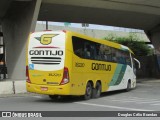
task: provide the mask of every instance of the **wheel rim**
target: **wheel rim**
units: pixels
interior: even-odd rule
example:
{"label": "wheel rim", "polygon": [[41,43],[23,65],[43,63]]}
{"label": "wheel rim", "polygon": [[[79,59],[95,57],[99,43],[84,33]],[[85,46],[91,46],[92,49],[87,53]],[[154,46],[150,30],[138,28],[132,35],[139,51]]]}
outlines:
{"label": "wheel rim", "polygon": [[97,94],[98,96],[101,92],[101,90],[99,89],[97,89]]}
{"label": "wheel rim", "polygon": [[92,96],[92,87],[91,83],[88,82],[86,88],[86,92],[84,98],[85,96],[85,100],[87,100],[91,98]]}
{"label": "wheel rim", "polygon": [[98,83],[96,88],[97,92],[98,97],[101,93],[101,85],[99,84]]}
{"label": "wheel rim", "polygon": [[92,86],[88,85],[86,91],[86,95],[89,96],[91,95],[91,87]]}

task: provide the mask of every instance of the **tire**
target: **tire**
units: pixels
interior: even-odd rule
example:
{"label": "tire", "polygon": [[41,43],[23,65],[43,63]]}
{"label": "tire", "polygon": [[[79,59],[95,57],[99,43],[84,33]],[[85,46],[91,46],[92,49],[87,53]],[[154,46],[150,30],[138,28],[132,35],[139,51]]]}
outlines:
{"label": "tire", "polygon": [[102,87],[100,82],[97,82],[96,85],[95,89],[94,87],[93,98],[99,98],[101,94],[101,91]]}
{"label": "tire", "polygon": [[91,99],[92,95],[93,90],[92,92],[92,86],[90,82],[88,82],[86,86],[86,91],[85,92],[84,99],[87,100]]}
{"label": "tire", "polygon": [[128,81],[126,91],[127,92],[131,90],[131,83],[132,82]]}

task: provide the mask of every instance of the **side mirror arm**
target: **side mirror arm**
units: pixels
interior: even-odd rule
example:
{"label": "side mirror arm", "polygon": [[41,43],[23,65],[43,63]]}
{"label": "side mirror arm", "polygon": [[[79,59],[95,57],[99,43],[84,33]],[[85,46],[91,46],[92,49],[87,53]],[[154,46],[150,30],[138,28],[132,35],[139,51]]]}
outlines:
{"label": "side mirror arm", "polygon": [[141,64],[140,61],[135,58],[134,59],[138,64],[138,68],[140,69],[141,68]]}

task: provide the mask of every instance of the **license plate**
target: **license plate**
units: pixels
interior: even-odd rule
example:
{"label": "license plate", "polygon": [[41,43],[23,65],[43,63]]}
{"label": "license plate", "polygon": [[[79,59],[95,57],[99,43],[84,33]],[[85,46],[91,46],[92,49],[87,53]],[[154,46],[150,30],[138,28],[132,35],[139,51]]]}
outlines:
{"label": "license plate", "polygon": [[44,91],[48,91],[48,87],[41,87],[41,90]]}

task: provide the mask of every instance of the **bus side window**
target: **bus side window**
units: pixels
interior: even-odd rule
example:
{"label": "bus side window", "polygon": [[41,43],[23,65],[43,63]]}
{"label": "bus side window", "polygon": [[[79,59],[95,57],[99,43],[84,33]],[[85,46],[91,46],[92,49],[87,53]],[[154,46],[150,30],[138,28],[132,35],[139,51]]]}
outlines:
{"label": "bus side window", "polygon": [[126,59],[125,55],[126,56],[124,51],[118,51],[119,53],[118,59],[118,63],[122,64],[126,64],[126,63],[125,57]]}
{"label": "bus side window", "polygon": [[111,60],[111,48],[109,46],[105,46],[104,57],[105,55],[105,61],[106,61],[110,62]]}
{"label": "bus side window", "polygon": [[84,52],[85,54],[85,58],[90,59],[95,59],[95,47],[94,43],[90,42],[85,42]]}
{"label": "bus side window", "polygon": [[117,57],[116,52],[117,52],[115,48],[112,48],[112,62],[117,62]]}
{"label": "bus side window", "polygon": [[130,55],[131,54],[127,53],[126,58],[126,64],[132,67],[131,62]]}
{"label": "bus side window", "polygon": [[90,46],[85,44],[84,51],[85,58],[90,58],[91,55],[90,50]]}
{"label": "bus side window", "polygon": [[127,64],[126,61],[126,52],[125,51],[121,51],[120,63],[123,64]]}
{"label": "bus side window", "polygon": [[76,37],[72,37],[73,41],[72,39],[73,43],[73,50],[75,54],[79,57],[84,58],[84,40],[81,39]]}
{"label": "bus side window", "polygon": [[101,44],[99,48],[99,54],[100,58],[99,56],[100,60],[110,62],[111,60],[111,48],[109,46],[103,45]]}
{"label": "bus side window", "polygon": [[101,59],[100,50],[100,44],[96,43],[95,46],[95,59],[98,60],[103,60]]}

